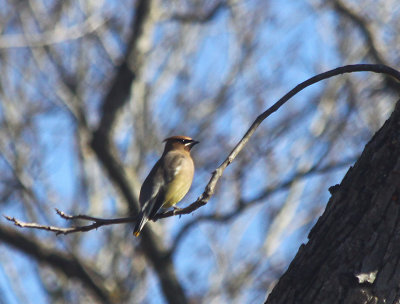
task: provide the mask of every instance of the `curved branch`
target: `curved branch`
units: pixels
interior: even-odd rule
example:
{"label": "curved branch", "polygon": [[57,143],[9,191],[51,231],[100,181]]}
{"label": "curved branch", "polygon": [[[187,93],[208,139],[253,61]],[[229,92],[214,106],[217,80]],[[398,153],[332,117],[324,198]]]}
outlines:
{"label": "curved branch", "polygon": [[307,87],[320,81],[340,74],[366,71],[385,74],[394,78],[400,82],[400,72],[386,65],[370,64],[358,64],[354,65],[348,65],[325,72],[312,77],[296,86],[295,88],[290,91],[264,112],[260,114],[239,142],[220,166],[214,171],[210,180],[201,196],[196,201],[185,208],[166,212],[158,214],[154,219],[155,221],[161,218],[164,218],[176,215],[188,214],[207,204],[214,193],[216,185],[223,172],[226,168],[236,157],[244,147],[260,124],[270,115],[275,112],[291,98],[298,93]]}
{"label": "curved branch", "polygon": [[[301,83],[290,91],[264,112],[260,114],[239,142],[224,161],[213,173],[211,178],[202,194],[196,201],[185,208],[157,214],[152,221],[156,221],[159,219],[177,215],[187,214],[191,213],[207,203],[214,193],[216,185],[223,172],[226,168],[237,156],[247,143],[252,135],[261,123],[269,116],[276,111],[292,97],[307,87],[322,80],[338,75],[346,73],[366,71],[385,74],[391,76],[400,82],[400,72],[390,67],[384,65],[370,64],[359,64],[355,65],[349,65],[341,67],[316,75]],[[132,217],[113,219],[105,219],[97,218],[85,215],[80,215],[72,216],[68,215],[57,209],[57,213],[66,220],[79,219],[94,221],[89,225],[66,228],[62,228],[51,226],[40,225],[35,223],[26,223],[19,221],[14,218],[5,216],[7,219],[20,227],[25,227],[51,231],[61,234],[67,234],[77,232],[89,231],[105,225],[134,222],[136,218]]]}

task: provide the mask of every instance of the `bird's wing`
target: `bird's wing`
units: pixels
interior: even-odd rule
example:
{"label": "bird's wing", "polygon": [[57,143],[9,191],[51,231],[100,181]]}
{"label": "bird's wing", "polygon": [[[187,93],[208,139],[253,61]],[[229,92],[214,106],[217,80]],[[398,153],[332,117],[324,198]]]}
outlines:
{"label": "bird's wing", "polygon": [[163,169],[160,165],[158,161],[152,169],[147,177],[143,183],[140,192],[139,200],[142,206],[142,210],[145,215],[148,216],[152,209],[153,202],[157,197],[164,183],[163,178]]}
{"label": "bird's wing", "polygon": [[155,215],[165,202],[165,196],[169,186],[181,169],[183,163],[185,159],[184,155],[180,153],[175,153],[172,151],[164,157],[163,168],[159,171],[163,174],[163,183],[160,187],[156,196],[153,201],[151,210],[149,214],[149,219],[155,216]]}

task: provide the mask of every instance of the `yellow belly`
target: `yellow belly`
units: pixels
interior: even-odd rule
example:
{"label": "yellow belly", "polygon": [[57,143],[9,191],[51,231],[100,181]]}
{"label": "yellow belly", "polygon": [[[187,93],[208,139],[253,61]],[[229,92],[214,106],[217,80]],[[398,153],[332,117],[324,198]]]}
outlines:
{"label": "yellow belly", "polygon": [[173,206],[179,202],[186,195],[189,190],[191,185],[192,179],[188,180],[183,178],[177,177],[171,182],[167,188],[164,205],[163,203],[162,207],[165,208],[169,208]]}

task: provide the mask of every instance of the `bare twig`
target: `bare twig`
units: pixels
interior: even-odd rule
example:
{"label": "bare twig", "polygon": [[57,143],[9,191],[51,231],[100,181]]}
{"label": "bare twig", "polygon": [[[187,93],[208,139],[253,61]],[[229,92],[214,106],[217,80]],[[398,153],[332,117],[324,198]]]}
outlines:
{"label": "bare twig", "polygon": [[126,223],[131,223],[136,221],[136,217],[129,217],[112,219],[108,219],[98,218],[86,215],[69,215],[57,209],[56,210],[57,214],[61,217],[67,220],[75,220],[77,219],[90,221],[94,222],[88,225],[77,226],[66,228],[59,227],[39,224],[35,223],[29,223],[18,220],[14,217],[4,216],[7,220],[13,222],[17,226],[24,228],[29,228],[49,231],[57,233],[56,235],[62,234],[66,235],[72,233],[89,231],[107,225]]}
{"label": "bare twig", "polygon": [[[162,213],[156,215],[153,221],[163,218],[178,215],[187,214],[191,213],[207,203],[213,195],[217,183],[226,168],[237,156],[247,143],[252,135],[261,123],[269,116],[276,111],[292,97],[307,87],[322,80],[338,75],[346,73],[366,71],[385,74],[391,76],[400,82],[400,72],[390,67],[384,65],[370,64],[359,64],[355,65],[349,65],[337,68],[317,75],[299,84],[264,112],[260,114],[239,142],[224,161],[213,173],[211,178],[202,194],[196,201],[185,208],[178,210],[169,211]],[[111,219],[106,219],[98,218],[86,215],[68,215],[57,209],[57,213],[63,218],[67,220],[71,220],[78,219],[92,221],[93,223],[88,225],[65,228],[22,222],[12,217],[5,216],[7,220],[14,222],[14,224],[20,227],[32,228],[56,232],[56,234],[65,234],[88,231],[107,225],[125,223],[132,223],[137,219],[134,217]]]}
{"label": "bare twig", "polygon": [[201,196],[193,203],[187,207],[179,210],[175,210],[157,214],[153,221],[158,219],[178,215],[187,214],[191,213],[207,203],[214,193],[216,185],[223,172],[226,168],[236,157],[247,143],[252,135],[261,123],[270,115],[275,112],[291,98],[298,93],[307,87],[322,80],[338,75],[346,73],[366,71],[385,74],[391,76],[400,82],[400,72],[386,65],[374,64],[357,64],[355,65],[348,65],[325,72],[312,77],[296,86],[273,105],[264,112],[260,114],[239,142],[224,161],[212,174],[212,176]]}

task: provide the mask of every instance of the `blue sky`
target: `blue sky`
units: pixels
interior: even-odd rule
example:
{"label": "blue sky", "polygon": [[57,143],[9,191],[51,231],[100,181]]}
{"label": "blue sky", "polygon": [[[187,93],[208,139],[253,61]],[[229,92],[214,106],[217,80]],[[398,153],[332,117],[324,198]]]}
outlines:
{"label": "blue sky", "polygon": [[[172,69],[170,86],[151,86],[151,113],[153,121],[162,123],[154,128],[164,138],[171,129],[189,133],[196,133],[205,140],[193,151],[194,158],[210,158],[214,168],[220,164],[260,112],[259,101],[265,110],[296,85],[319,72],[325,71],[343,64],[338,53],[334,30],[336,21],[330,10],[316,10],[305,1],[247,1],[236,5],[234,13],[252,31],[251,23],[258,24],[254,31],[254,52],[248,63],[249,68],[235,78],[229,91],[229,107],[212,122],[217,132],[213,134],[204,134],[195,118],[209,105],[243,49],[238,40],[244,33],[235,33],[232,29],[232,11],[224,10],[210,23],[197,25],[200,41],[195,50],[184,50],[164,47],[164,36],[172,35],[177,27],[176,21],[165,20],[159,24],[154,33],[153,42],[157,49],[148,53],[149,63],[142,79],[150,85],[158,81],[168,69]],[[307,241],[307,231],[316,219],[307,221],[307,212],[313,208],[322,210],[329,197],[328,189],[320,190],[321,180],[330,185],[339,183],[347,168],[335,171],[328,177],[315,175],[288,194],[287,189],[275,193],[254,207],[249,208],[233,220],[221,226],[208,222],[195,225],[179,245],[174,260],[179,278],[190,295],[203,295],[213,286],[210,282],[221,283],[215,271],[239,262],[250,263],[263,251],[265,231],[272,220],[270,210],[278,211],[282,203],[292,194],[292,208],[298,215],[295,229],[286,232],[279,248],[273,254],[271,259],[260,263],[259,268],[260,275],[266,269],[291,260],[300,244]],[[274,157],[277,163],[269,163],[262,159],[250,164],[243,188],[243,198],[251,200],[267,187],[288,179],[299,169],[309,166],[324,153],[327,145],[326,139],[313,135],[313,122],[324,115],[324,110],[317,101],[321,92],[327,85],[327,80],[305,90],[263,122],[246,148],[234,163],[228,167],[219,183],[218,194],[207,205],[189,216],[175,217],[163,220],[170,233],[165,236],[167,243],[171,243],[181,227],[199,215],[229,212],[236,197],[230,188],[241,157],[249,157],[257,148],[252,143],[262,143],[262,151],[273,151],[268,157]],[[47,215],[56,207],[69,212],[76,202],[81,180],[77,178],[79,170],[74,123],[69,114],[61,105],[58,110],[35,117],[34,126],[39,133],[38,146],[43,147],[44,154],[38,160],[47,177],[48,188],[38,180],[34,182],[37,198],[48,202]],[[87,54],[78,49],[92,46],[90,36],[55,46],[67,52],[61,64],[73,76],[81,63],[87,65],[88,72],[80,85],[90,124],[94,127],[99,117],[99,103],[109,84],[112,65],[105,55],[106,50],[91,49]],[[37,274],[37,265],[28,257],[0,243],[0,255],[3,261],[15,259],[14,265],[0,265],[0,293],[4,294],[4,303],[21,303],[12,290],[8,267],[16,266],[15,272],[24,271],[24,284],[29,291],[31,303],[44,303],[48,300]],[[59,103],[56,90],[44,97],[41,88],[56,86],[59,76],[51,69],[45,69],[34,83],[25,80],[21,71],[9,75],[8,81],[16,91],[20,90],[35,97],[38,103]],[[117,227],[104,228],[81,235],[81,239],[61,236],[55,245],[61,248],[75,242],[83,244],[79,252],[94,258],[107,241],[104,229],[130,229]],[[94,216],[115,217],[120,205],[112,186],[99,177],[97,181],[108,191],[106,196],[101,196],[89,210],[104,212]],[[105,18],[120,18],[122,37],[127,37],[129,13],[125,9],[129,4],[115,5],[115,1],[105,1],[98,9]],[[121,122],[116,141],[121,154],[127,163],[136,156],[129,156],[133,124]],[[198,168],[191,191],[183,201],[184,204],[194,201],[203,190],[210,176],[209,169]],[[364,129],[358,136],[359,142],[342,142],[336,153],[355,155],[363,149],[363,144],[368,138]],[[155,273],[149,270],[149,288],[156,292],[146,299],[148,303],[164,303]],[[168,65],[170,56],[177,56],[177,63],[186,62],[192,78],[188,81],[173,74],[180,67]],[[224,260],[215,244],[229,247],[225,237],[238,233],[234,251],[226,253],[233,260]],[[161,145],[157,151],[151,150],[145,157],[146,166],[142,166],[139,177],[142,181],[162,150]],[[16,197],[14,204],[8,204],[2,213],[24,219],[26,215]],[[122,39],[111,33],[104,39],[115,52],[123,54]],[[177,102],[179,96],[191,103],[191,120],[182,121],[182,110]],[[31,56],[29,50],[16,48],[9,50],[11,61]],[[262,301],[265,295],[249,288],[241,299]],[[254,6],[258,8],[261,16],[270,16],[263,21],[243,18]],[[81,22],[83,17],[78,11],[71,12],[64,24],[68,26]],[[230,147],[222,146],[210,147],[210,141],[218,136],[225,136]],[[338,98],[335,105],[338,110],[331,115],[346,113],[348,101]],[[286,119],[295,120],[287,132],[281,138],[277,131]],[[63,220],[44,216],[42,220],[62,225],[66,224]],[[82,203],[79,211],[86,212],[89,204]],[[30,59],[27,68],[36,69],[35,64]],[[85,55],[77,61],[74,56],[80,52]],[[87,174],[105,174],[100,170],[94,170]],[[309,194],[322,191],[316,199]],[[11,34],[16,30],[11,27],[5,30]],[[34,233],[46,239],[46,233]],[[187,40],[199,38],[185,36]]]}

